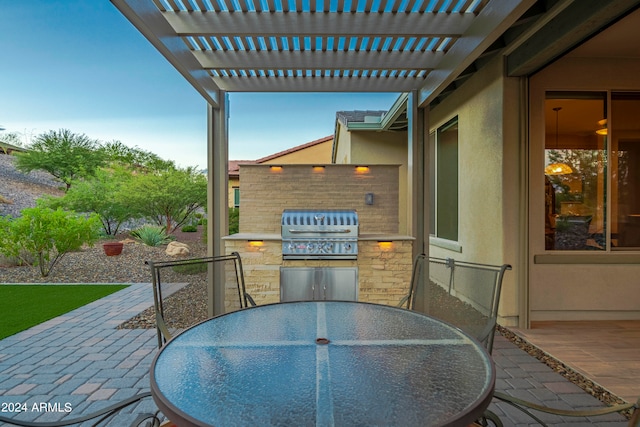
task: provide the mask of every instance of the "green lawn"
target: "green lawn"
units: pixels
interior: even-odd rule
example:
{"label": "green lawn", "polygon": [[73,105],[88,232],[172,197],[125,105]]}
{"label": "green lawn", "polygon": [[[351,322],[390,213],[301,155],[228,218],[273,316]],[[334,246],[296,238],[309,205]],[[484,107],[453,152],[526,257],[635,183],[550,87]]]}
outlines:
{"label": "green lawn", "polygon": [[19,285],[0,285],[0,339],[7,337],[82,306],[127,287],[127,285],[66,285],[62,284],[48,285]]}

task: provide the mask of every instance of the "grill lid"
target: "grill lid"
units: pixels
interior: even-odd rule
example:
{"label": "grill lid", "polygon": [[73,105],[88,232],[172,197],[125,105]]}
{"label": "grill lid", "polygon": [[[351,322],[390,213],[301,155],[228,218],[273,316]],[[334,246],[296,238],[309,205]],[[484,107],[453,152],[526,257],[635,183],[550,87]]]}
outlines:
{"label": "grill lid", "polygon": [[282,215],[282,226],[313,226],[318,228],[336,226],[344,226],[349,225],[354,226],[358,226],[358,216],[356,210],[295,210],[285,209]]}
{"label": "grill lid", "polygon": [[283,211],[282,218],[282,249],[283,259],[357,259],[358,217],[355,210],[288,210]]}

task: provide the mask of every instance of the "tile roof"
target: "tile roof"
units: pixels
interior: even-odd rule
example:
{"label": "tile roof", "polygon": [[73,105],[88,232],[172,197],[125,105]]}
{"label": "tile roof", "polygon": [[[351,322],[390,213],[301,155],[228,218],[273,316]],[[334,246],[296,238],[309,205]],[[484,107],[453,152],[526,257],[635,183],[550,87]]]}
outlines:
{"label": "tile roof", "polygon": [[375,117],[380,119],[388,112],[385,110],[356,110],[354,111],[340,111],[336,112],[336,117],[342,124],[346,126],[352,122],[365,122],[367,117]]}
{"label": "tile roof", "polygon": [[247,164],[254,164],[257,162],[254,160],[229,160],[228,163],[228,175],[231,177],[235,177],[239,176],[239,169],[240,165]]}
{"label": "tile roof", "polygon": [[256,160],[228,160],[228,175],[231,177],[239,177],[239,169],[241,165],[250,164],[260,164],[279,157],[305,149],[331,140],[333,139],[333,134],[313,141],[290,148],[261,158]]}
{"label": "tile roof", "polygon": [[270,160],[308,148],[331,140],[335,137],[331,135],[303,144],[293,147],[283,151],[279,152],[273,154],[259,159],[255,161],[256,164],[260,164]]}

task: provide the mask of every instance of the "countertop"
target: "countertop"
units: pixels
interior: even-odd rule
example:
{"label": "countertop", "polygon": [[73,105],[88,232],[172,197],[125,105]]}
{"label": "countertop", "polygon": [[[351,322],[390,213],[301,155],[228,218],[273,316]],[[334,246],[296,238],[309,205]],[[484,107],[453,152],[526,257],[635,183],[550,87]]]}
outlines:
{"label": "countertop", "polygon": [[[271,233],[239,233],[227,236],[226,236],[221,239],[228,240],[267,241],[281,241],[283,237],[279,234]],[[415,238],[407,235],[383,233],[363,233],[358,236],[358,241],[396,241],[415,240]]]}

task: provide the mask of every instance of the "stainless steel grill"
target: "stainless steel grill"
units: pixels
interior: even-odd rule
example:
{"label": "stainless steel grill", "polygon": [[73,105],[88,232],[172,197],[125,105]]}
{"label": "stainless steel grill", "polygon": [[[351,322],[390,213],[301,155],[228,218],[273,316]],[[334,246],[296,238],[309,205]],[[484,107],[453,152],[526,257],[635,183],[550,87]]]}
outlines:
{"label": "stainless steel grill", "polygon": [[357,259],[358,217],[356,210],[285,210],[282,215],[282,249],[283,259]]}

